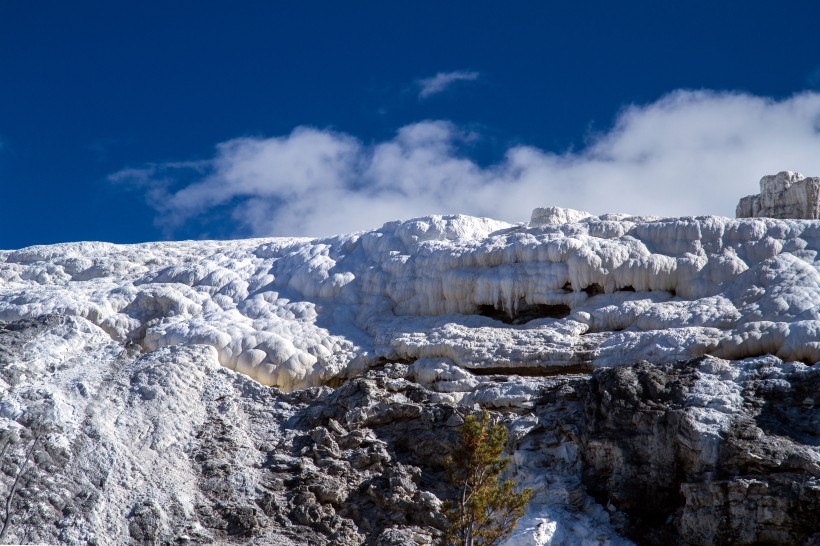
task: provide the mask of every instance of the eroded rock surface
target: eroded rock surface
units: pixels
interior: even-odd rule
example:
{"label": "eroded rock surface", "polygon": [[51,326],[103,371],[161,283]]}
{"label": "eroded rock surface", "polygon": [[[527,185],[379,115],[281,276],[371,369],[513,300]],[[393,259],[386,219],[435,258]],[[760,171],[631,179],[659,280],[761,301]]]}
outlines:
{"label": "eroded rock surface", "polygon": [[654,366],[648,363],[602,371],[593,376],[586,402],[587,430],[582,440],[585,465],[585,482],[599,501],[612,504],[627,515],[620,528],[647,543],[665,544],[683,541],[692,544],[806,544],[820,541],[820,411],[820,369],[780,361],[772,357],[746,360],[738,365],[707,358],[666,366]]}
{"label": "eroded rock surface", "polygon": [[799,173],[794,173],[790,171],[784,171],[774,175],[764,176],[760,182],[760,194],[746,196],[740,200],[736,210],[736,217],[740,218],[759,217],[765,217],[785,219],[820,219],[820,177],[805,177]]}
{"label": "eroded rock surface", "polygon": [[[820,442],[817,435],[820,377],[817,368],[769,357],[730,362],[709,357],[663,366],[642,363],[583,374],[530,377],[499,375],[448,378],[444,369],[424,375],[422,364],[389,364],[335,388],[322,387],[286,394],[219,366],[214,350],[205,346],[164,348],[147,354],[122,349],[78,318],[47,317],[5,324],[0,331],[0,376],[13,386],[0,405],[0,500],[9,502],[1,543],[123,544],[206,543],[352,545],[432,544],[445,524],[440,502],[454,493],[445,479],[444,460],[454,444],[464,416],[483,406],[508,427],[513,460],[509,475],[537,494],[508,544],[810,544],[817,542],[820,507]],[[67,339],[61,353],[39,367],[20,368],[46,340]],[[457,404],[451,395],[468,390]]]}

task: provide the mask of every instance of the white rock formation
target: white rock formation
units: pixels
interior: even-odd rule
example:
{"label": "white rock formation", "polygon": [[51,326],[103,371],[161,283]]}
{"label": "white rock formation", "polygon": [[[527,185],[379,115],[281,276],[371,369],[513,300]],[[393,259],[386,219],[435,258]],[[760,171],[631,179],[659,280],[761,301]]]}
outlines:
{"label": "white rock formation", "polygon": [[[648,468],[664,479],[687,471],[686,512],[671,504],[682,488],[677,482],[665,483],[664,510],[681,516],[676,528],[702,533],[702,544],[727,534],[718,522],[726,507],[716,492],[749,489],[746,478],[713,484],[711,476],[737,468],[774,468],[789,459],[802,492],[771,482],[775,497],[756,490],[731,512],[750,542],[804,536],[820,497],[811,486],[820,469],[820,451],[805,438],[812,434],[820,343],[820,220],[594,216],[569,209],[537,209],[530,224],[517,225],[466,216],[439,216],[385,224],[381,229],[323,239],[266,239],[118,245],[86,242],[0,251],[0,322],[0,382],[0,502],[31,510],[7,516],[0,537],[79,543],[220,541],[234,532],[275,544],[360,544],[367,532],[365,512],[377,505],[381,519],[368,544],[429,543],[441,521],[434,489],[441,486],[443,457],[464,412],[479,406],[504,414],[515,449],[511,471],[537,495],[509,544],[625,543],[622,516],[646,490],[633,488]],[[807,516],[778,518],[775,531],[763,507],[778,501],[780,516],[805,505]],[[593,499],[581,477],[592,467],[591,487],[612,487],[612,503]],[[372,369],[367,378],[287,395],[229,371],[287,391],[340,383]],[[720,443],[740,429],[762,447]],[[420,479],[421,467],[440,476],[431,484]],[[755,429],[755,411],[771,413]],[[700,529],[699,514],[707,514],[712,527]]]}
{"label": "white rock formation", "polygon": [[575,222],[594,216],[589,213],[572,209],[557,207],[545,207],[543,208],[537,208],[533,210],[529,224],[531,226],[555,225]]}
{"label": "white rock formation", "polygon": [[517,226],[464,215],[392,222],[377,230],[323,239],[269,239],[137,244],[75,243],[0,252],[0,320],[10,321],[50,314],[81,316],[116,342],[137,343],[145,352],[179,344],[213,346],[221,364],[267,384],[289,389],[323,384],[336,377],[354,374],[382,360],[447,359],[456,366],[472,370],[613,366],[645,359],[668,362],[709,354],[733,360],[767,353],[812,364],[820,359],[820,222],[776,219],[586,217],[574,223]]}
{"label": "white rock formation", "polygon": [[774,175],[764,176],[760,181],[761,194],[746,196],[740,200],[736,210],[736,217],[740,218],[757,217],[765,217],[785,219],[820,219],[820,177],[805,178],[802,174],[789,171],[784,171]]}

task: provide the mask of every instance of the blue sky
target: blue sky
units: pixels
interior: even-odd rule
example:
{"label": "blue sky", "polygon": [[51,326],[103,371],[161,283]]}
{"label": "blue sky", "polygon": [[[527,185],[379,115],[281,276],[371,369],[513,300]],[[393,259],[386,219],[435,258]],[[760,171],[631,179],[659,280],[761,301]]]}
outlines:
{"label": "blue sky", "polygon": [[320,235],[378,226],[388,219],[456,211],[524,222],[534,206],[558,205],[603,212],[731,215],[738,197],[755,191],[760,175],[787,169],[820,176],[820,48],[817,38],[820,4],[812,0],[771,2],[152,2],[53,2],[2,0],[0,14],[0,249],[76,240],[101,240],[126,243],[165,239],[267,235]]}

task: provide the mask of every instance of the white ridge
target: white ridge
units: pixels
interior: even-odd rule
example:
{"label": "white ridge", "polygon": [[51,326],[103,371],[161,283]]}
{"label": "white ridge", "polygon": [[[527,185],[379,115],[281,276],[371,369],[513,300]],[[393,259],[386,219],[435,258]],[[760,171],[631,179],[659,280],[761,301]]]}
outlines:
{"label": "white ridge", "polygon": [[[598,217],[556,208],[537,211],[535,223],[518,225],[467,216],[435,216],[385,224],[381,229],[322,239],[275,238],[234,241],[192,241],[121,245],[87,242],[0,251],[0,320],[9,321],[53,313],[83,318],[115,341],[138,344],[145,352],[176,345],[208,345],[223,366],[285,389],[305,388],[360,371],[382,359],[423,360],[415,369],[420,378],[447,381],[447,390],[470,389],[475,383],[455,369],[540,368],[563,366],[615,366],[643,359],[666,362],[708,354],[731,360],[771,353],[786,361],[820,362],[820,221],[709,217],[661,218],[608,215]],[[529,314],[537,318],[523,324],[505,324],[496,319]]]}

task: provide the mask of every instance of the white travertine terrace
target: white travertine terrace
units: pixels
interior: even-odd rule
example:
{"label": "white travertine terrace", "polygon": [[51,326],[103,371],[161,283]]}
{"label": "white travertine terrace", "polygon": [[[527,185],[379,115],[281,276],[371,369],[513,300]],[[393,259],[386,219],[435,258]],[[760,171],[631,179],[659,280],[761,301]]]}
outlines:
{"label": "white travertine terrace", "polygon": [[518,225],[467,216],[438,216],[385,224],[381,229],[323,239],[269,239],[173,242],[120,245],[86,242],[0,251],[0,320],[9,321],[52,313],[79,316],[117,341],[137,344],[147,351],[178,344],[212,345],[221,364],[267,384],[289,389],[307,387],[358,372],[383,360],[421,360],[414,371],[428,382],[438,374],[453,387],[472,380],[457,370],[548,369],[565,366],[615,366],[643,359],[663,363],[707,354],[733,360],[771,353],[785,360],[820,362],[820,221],[709,217],[665,218],[589,214],[555,208],[537,210],[532,223]]}

